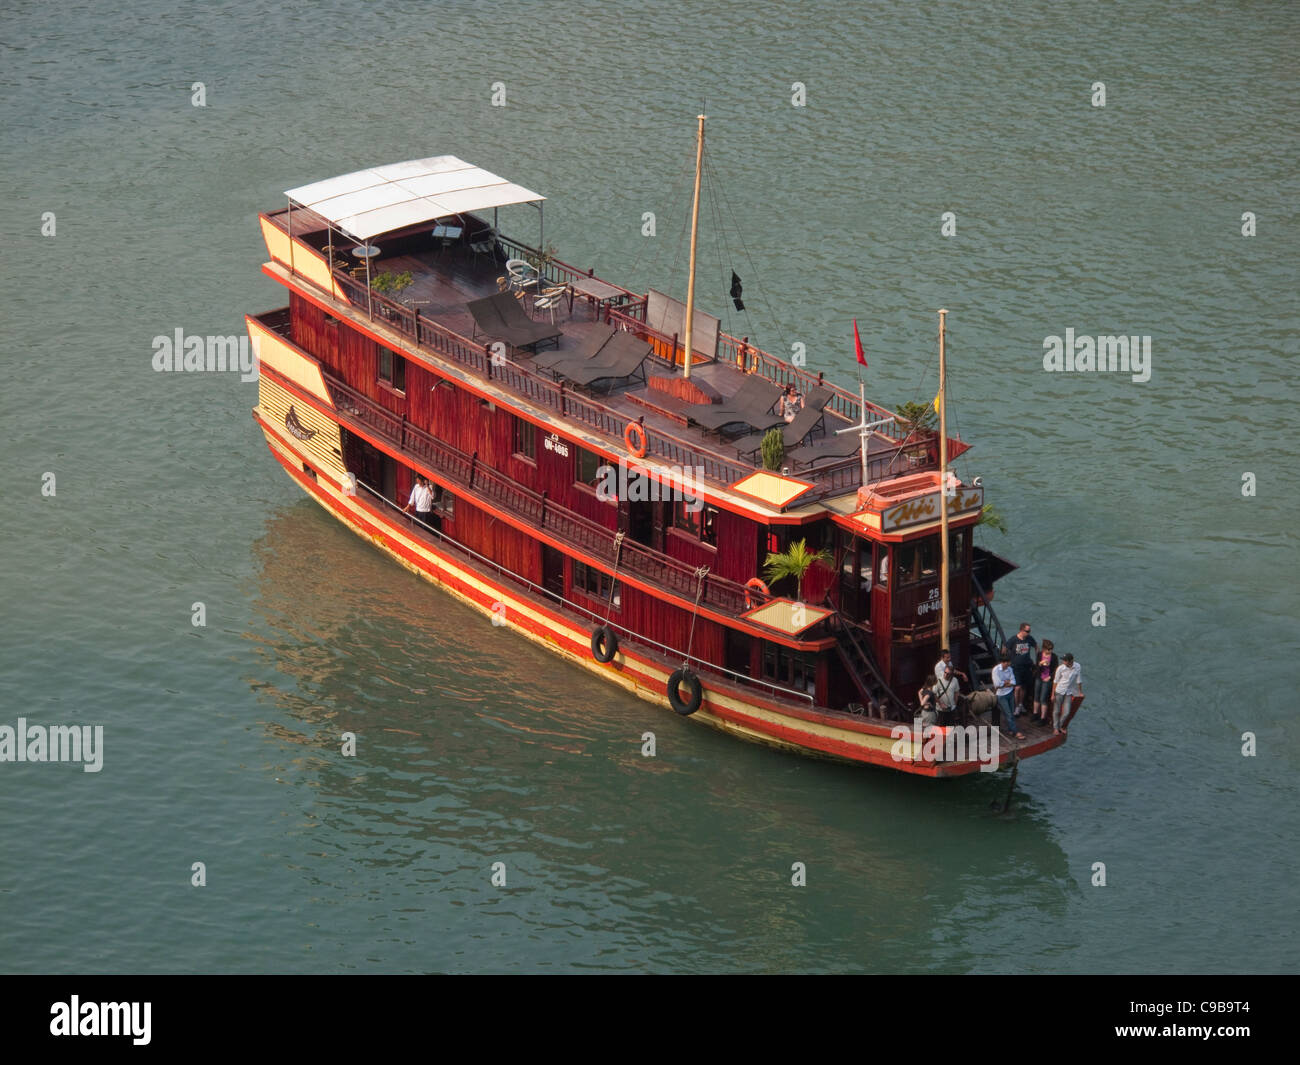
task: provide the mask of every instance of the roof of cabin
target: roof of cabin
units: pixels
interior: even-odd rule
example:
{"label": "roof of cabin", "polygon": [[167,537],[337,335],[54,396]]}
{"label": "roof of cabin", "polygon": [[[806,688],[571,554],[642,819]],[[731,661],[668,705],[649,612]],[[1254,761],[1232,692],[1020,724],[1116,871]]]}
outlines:
{"label": "roof of cabin", "polygon": [[288,190],[285,194],[294,204],[311,209],[338,228],[361,241],[396,230],[461,213],[521,203],[541,202],[545,197],[450,154],[373,167]]}

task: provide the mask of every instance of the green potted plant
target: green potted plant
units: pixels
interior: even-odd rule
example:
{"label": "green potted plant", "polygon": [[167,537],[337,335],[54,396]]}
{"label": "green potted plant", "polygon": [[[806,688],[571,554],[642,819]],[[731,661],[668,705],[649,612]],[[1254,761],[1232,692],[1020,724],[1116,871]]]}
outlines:
{"label": "green potted plant", "polygon": [[374,291],[395,296],[413,283],[413,274],[409,271],[404,271],[398,274],[384,271],[372,278],[371,287]]}
{"label": "green potted plant", "polygon": [[936,411],[932,403],[918,403],[909,401],[900,405],[896,411],[896,423],[905,433],[903,444],[907,456],[911,465],[916,465],[928,455],[937,417]]}
{"label": "green potted plant", "polygon": [[816,562],[831,563],[830,553],[824,549],[815,552],[809,551],[805,538],[791,544],[784,552],[769,552],[764,567],[764,574],[769,585],[773,585],[779,581],[791,576],[796,580],[797,594],[801,602],[803,597],[802,582],[809,568]]}
{"label": "green potted plant", "polygon": [[1000,532],[1005,535],[1008,530],[1003,518],[992,503],[983,503],[980,516],[976,523],[978,525],[985,525]]}
{"label": "green potted plant", "polygon": [[761,449],[764,468],[771,471],[779,471],[782,467],[785,453],[783,433],[778,427],[768,431],[761,441]]}
{"label": "green potted plant", "polygon": [[541,251],[528,254],[525,259],[537,272],[539,276],[545,277],[547,267],[557,258],[557,248],[552,244],[547,244]]}

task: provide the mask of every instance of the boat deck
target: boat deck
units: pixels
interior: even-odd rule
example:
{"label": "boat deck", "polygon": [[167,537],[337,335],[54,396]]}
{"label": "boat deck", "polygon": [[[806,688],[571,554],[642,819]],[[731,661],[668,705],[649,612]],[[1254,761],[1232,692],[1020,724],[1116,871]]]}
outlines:
{"label": "boat deck", "polygon": [[[643,367],[646,378],[658,378],[653,387],[639,376],[619,381],[604,380],[587,387],[544,367],[553,353],[580,352],[593,336],[613,324],[655,339],[658,335],[625,313],[645,298],[618,289],[620,295],[607,304],[577,292],[554,310],[554,325],[562,334],[557,345],[542,343],[539,352],[510,348],[509,358],[548,382],[558,382],[604,406],[625,421],[640,420],[647,430],[683,443],[704,458],[707,470],[729,469],[729,483],[763,467],[754,430],[736,422],[720,431],[707,430],[691,419],[691,403],[680,396],[684,382],[681,368],[654,352]],[[397,240],[393,252],[385,253],[383,237],[378,240],[379,254],[370,259],[370,275],[411,273],[412,283],[387,301],[375,294],[376,303],[393,303],[409,316],[411,312],[481,346],[493,338],[478,331],[468,303],[497,293],[507,274],[502,258],[474,253],[463,240],[441,248],[425,233],[422,247],[409,235]],[[812,482],[818,489],[808,499],[851,491],[862,483],[856,433],[850,441],[835,431],[854,425],[859,401],[824,381],[823,385],[836,393],[822,420],[796,449],[788,449],[784,465],[788,476]],[[690,382],[725,400],[735,394],[749,374],[736,363],[720,358],[693,364]],[[869,435],[870,481],[875,481],[913,471],[896,435],[876,430]],[[348,271],[334,271],[354,299],[365,290],[364,262],[337,242],[333,248],[335,261],[353,264]],[[310,211],[294,211],[293,235],[324,247],[324,227],[316,228]],[[551,323],[552,311],[534,308],[531,293],[520,302],[534,323]],[[545,284],[582,283],[583,276],[567,268]],[[817,386],[818,379],[802,373],[800,381],[788,376],[803,391]],[[284,214],[268,216],[282,228],[286,227]],[[533,363],[540,353],[543,365]]]}

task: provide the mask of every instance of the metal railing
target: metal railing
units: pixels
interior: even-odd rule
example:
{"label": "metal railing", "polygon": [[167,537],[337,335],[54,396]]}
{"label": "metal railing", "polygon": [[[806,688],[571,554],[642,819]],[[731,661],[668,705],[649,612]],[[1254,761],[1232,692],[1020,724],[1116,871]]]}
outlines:
{"label": "metal railing", "polygon": [[[461,555],[477,560],[499,575],[550,601],[554,602],[601,625],[608,625],[632,643],[650,647],[672,660],[685,656],[683,650],[663,644],[613,621],[607,621],[600,613],[553,592],[452,539],[442,532],[412,516],[404,514],[401,507],[365,482],[358,480],[357,485],[368,493],[378,503],[400,515],[420,534],[436,540],[441,546]],[[721,676],[741,686],[761,690],[774,697],[802,701],[811,707],[816,705],[813,695],[736,672],[720,665],[694,658],[689,661],[696,670]]]}
{"label": "metal railing", "polygon": [[[621,440],[628,422],[636,420],[588,396],[576,394],[562,383],[544,378],[526,365],[510,360],[494,360],[487,345],[473,341],[422,315],[417,307],[403,305],[372,289],[345,271],[336,269],[331,274],[355,309],[387,325],[420,346],[449,359],[483,377],[498,382],[535,403],[608,437]],[[827,410],[852,424],[858,420],[861,408],[860,399],[835,385],[726,334],[719,334],[718,358],[780,384],[794,383],[804,391],[819,386],[832,392]],[[726,487],[754,473],[758,466],[729,457],[658,427],[646,430],[648,454],[671,465],[699,467],[705,480]],[[667,368],[674,365],[671,355],[678,349],[678,338],[661,333],[645,323],[645,298],[606,281],[624,294],[625,305],[603,307],[604,320],[649,341],[656,352],[650,357]],[[861,485],[861,459],[855,458],[792,471],[815,486],[797,500],[801,506],[850,491]],[[868,484],[897,474],[896,452],[884,452],[868,460]],[[542,273],[560,283],[591,276],[559,260],[549,260]],[[507,237],[498,238],[504,249],[524,257],[537,255],[537,250]],[[902,439],[903,433],[892,420],[878,430],[895,439]],[[891,417],[890,412],[868,402],[867,414],[880,419]],[[937,468],[933,462],[917,468]]]}
{"label": "metal railing", "polygon": [[[550,500],[547,493],[538,493],[479,461],[477,453],[468,454],[414,426],[330,375],[323,375],[342,421],[369,429],[453,485],[519,517],[534,528],[543,529],[612,568],[616,557],[615,531]],[[641,578],[693,603],[697,584],[695,567],[624,537],[618,557],[618,571]],[[742,584],[710,573],[705,579],[701,602],[732,617],[746,610],[747,590]]]}

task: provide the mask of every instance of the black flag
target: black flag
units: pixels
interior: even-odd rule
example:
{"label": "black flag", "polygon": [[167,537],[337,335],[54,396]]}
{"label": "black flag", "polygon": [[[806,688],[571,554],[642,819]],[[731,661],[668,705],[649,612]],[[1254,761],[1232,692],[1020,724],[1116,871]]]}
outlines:
{"label": "black flag", "polygon": [[741,280],[733,270],[731,276],[731,284],[730,295],[737,311],[744,311],[745,309],[742,299],[742,287]]}

